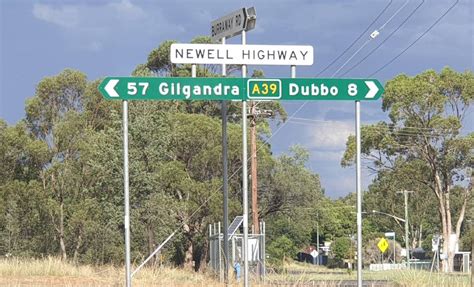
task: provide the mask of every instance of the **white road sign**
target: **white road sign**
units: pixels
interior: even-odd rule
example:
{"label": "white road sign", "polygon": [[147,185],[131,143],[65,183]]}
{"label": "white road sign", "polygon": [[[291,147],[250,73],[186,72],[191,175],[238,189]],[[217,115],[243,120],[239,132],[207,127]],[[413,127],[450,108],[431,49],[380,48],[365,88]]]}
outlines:
{"label": "white road sign", "polygon": [[231,45],[209,44],[178,44],[176,43],[171,45],[170,57],[172,63],[189,64],[237,64],[260,65],[312,65],[314,57],[313,47],[306,45]]}
{"label": "white road sign", "polygon": [[245,7],[235,11],[225,16],[215,20],[211,22],[211,37],[214,42],[218,41],[224,37],[228,38],[240,33],[245,29],[246,25],[247,17]]}

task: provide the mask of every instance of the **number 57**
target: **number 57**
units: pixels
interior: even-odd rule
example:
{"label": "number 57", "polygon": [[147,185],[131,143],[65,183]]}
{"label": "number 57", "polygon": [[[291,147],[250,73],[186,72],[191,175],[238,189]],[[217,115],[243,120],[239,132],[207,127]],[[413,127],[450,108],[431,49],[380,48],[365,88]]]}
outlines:
{"label": "number 57", "polygon": [[[136,95],[138,91],[139,88],[141,88],[141,95],[146,95],[146,92],[148,88],[149,84],[148,82],[138,82],[140,83],[133,82],[129,82],[127,85],[129,95]],[[137,85],[138,83],[138,87],[137,89]]]}

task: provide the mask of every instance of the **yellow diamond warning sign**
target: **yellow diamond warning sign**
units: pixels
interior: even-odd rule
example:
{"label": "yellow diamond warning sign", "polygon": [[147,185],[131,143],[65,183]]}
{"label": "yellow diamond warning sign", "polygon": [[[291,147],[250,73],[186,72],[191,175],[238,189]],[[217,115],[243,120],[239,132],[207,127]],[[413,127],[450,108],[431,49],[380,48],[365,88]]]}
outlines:
{"label": "yellow diamond warning sign", "polygon": [[380,239],[380,240],[377,245],[380,251],[383,253],[388,249],[389,245],[388,241],[384,238]]}

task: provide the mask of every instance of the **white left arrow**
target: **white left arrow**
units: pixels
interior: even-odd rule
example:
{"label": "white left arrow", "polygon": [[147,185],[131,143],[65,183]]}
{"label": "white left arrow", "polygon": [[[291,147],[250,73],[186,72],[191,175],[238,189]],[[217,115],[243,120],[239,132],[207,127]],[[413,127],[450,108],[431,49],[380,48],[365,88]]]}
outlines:
{"label": "white left arrow", "polygon": [[377,93],[379,90],[379,89],[376,84],[372,81],[365,81],[365,83],[369,89],[368,93],[366,94],[365,98],[369,99],[374,98]]}
{"label": "white left arrow", "polygon": [[117,79],[111,79],[106,85],[104,89],[108,94],[111,97],[119,97],[119,95],[114,89],[117,84],[118,84],[119,80]]}

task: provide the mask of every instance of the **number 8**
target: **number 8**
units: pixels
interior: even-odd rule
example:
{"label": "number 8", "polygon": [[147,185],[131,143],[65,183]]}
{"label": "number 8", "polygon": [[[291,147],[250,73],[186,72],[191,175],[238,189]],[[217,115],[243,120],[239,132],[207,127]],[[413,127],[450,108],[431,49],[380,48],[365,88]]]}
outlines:
{"label": "number 8", "polygon": [[357,85],[353,83],[352,83],[348,85],[348,92],[349,96],[356,96],[357,94]]}

